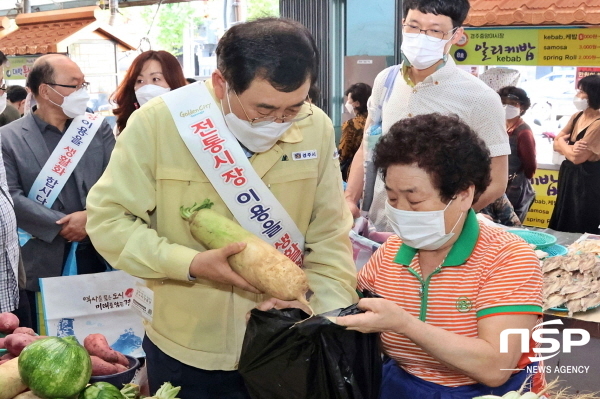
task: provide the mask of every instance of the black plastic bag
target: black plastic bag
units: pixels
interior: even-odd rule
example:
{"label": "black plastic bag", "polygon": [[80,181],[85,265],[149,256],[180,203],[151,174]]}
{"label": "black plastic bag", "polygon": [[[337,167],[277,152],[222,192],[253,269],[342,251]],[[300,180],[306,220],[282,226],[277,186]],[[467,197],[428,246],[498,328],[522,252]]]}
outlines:
{"label": "black plastic bag", "polygon": [[[253,308],[244,339],[239,368],[252,398],[257,399],[377,399],[381,382],[382,362],[379,347],[379,334],[362,334],[331,322],[326,317],[316,316],[309,319],[307,314],[298,309],[272,310],[265,312]],[[355,304],[341,311],[340,315],[360,313]]]}

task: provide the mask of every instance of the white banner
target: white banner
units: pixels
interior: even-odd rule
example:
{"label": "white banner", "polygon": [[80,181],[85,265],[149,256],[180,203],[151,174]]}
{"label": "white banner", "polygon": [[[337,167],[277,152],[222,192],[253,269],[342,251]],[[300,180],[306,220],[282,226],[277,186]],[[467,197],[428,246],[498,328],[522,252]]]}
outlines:
{"label": "white banner", "polygon": [[[66,131],[37,176],[28,194],[28,198],[48,208],[52,206],[87,149],[98,130],[104,118],[104,117],[98,114],[93,114],[87,113],[73,119],[69,127]],[[20,229],[19,234],[20,245],[22,246],[31,238],[30,234]]]}
{"label": "white banner", "polygon": [[99,333],[104,335],[112,348],[124,354],[136,357],[143,357],[144,353],[141,346],[144,333],[144,329],[141,317],[132,309],[133,297],[137,285],[144,285],[143,281],[132,276],[123,271],[110,272],[61,277],[45,278],[40,279],[40,288],[43,302],[46,330],[49,336],[65,336],[74,335],[81,344],[89,334]]}
{"label": "white banner", "polygon": [[[287,212],[256,173],[239,143],[227,126],[221,111],[203,82],[198,82],[167,93],[161,96],[169,108],[180,135],[194,158],[229,209],[242,227],[274,246],[298,265],[302,266],[304,251],[304,237]],[[190,109],[190,104],[194,104],[195,109]]]}

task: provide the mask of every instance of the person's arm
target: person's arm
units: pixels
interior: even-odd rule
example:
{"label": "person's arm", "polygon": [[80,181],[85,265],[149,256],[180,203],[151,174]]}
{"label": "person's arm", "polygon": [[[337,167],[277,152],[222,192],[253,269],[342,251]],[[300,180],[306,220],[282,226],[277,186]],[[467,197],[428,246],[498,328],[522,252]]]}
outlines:
{"label": "person's arm", "polygon": [[487,189],[480,197],[477,202],[473,204],[473,210],[478,211],[494,201],[505,193],[508,181],[508,155],[504,155],[491,158],[491,182]]}
{"label": "person's arm", "polygon": [[513,372],[500,369],[514,369],[522,355],[520,351],[520,337],[516,335],[509,336],[508,353],[500,353],[500,335],[503,330],[511,328],[520,328],[532,330],[539,316],[529,314],[517,315],[507,314],[481,319],[478,323],[478,337],[474,338],[460,335],[421,321],[390,301],[377,298],[366,298],[360,300],[358,307],[367,313],[353,316],[337,317],[337,323],[346,326],[351,330],[357,330],[364,333],[379,332],[392,332],[404,335],[447,367],[462,373],[479,382],[492,387],[499,386],[506,382]]}
{"label": "person's arm", "polygon": [[564,136],[559,135],[555,138],[554,147],[569,160],[575,164],[581,164],[600,153],[600,122],[596,121],[589,126],[584,138],[578,141],[573,145],[568,144],[569,135],[565,134]]}
{"label": "person's arm", "polygon": [[[218,250],[200,251],[172,241],[158,234],[151,218],[152,214],[166,211],[156,209],[157,171],[157,152],[169,150],[157,147],[157,135],[166,133],[167,129],[175,129],[174,124],[170,125],[154,113],[158,107],[149,107],[145,111],[135,112],[130,118],[126,129],[116,145],[104,174],[91,189],[87,198],[87,219],[86,230],[95,248],[112,266],[142,278],[167,278],[189,283],[191,277],[197,277],[232,285],[254,292],[258,292],[238,275],[232,272],[227,261],[227,257],[242,250],[243,246],[236,243]],[[168,222],[187,229],[187,223],[175,213]]]}
{"label": "person's arm", "polygon": [[328,154],[319,158],[319,173],[310,223],[305,235],[306,254],[304,260],[304,267],[308,280],[309,285],[314,294],[310,299],[311,306],[318,314],[334,309],[348,306],[357,301],[356,289],[356,269],[353,261],[349,235],[353,220],[351,215],[345,204],[338,159],[333,158],[335,145],[333,128],[329,119],[323,116],[323,126],[318,130],[327,133],[323,139],[320,154]]}
{"label": "person's arm", "polygon": [[[384,299],[362,299],[357,306],[367,312],[362,314],[337,318],[337,323],[362,332],[392,332],[405,335],[433,357],[450,368],[457,370],[479,382],[491,386],[500,386],[511,376],[511,371],[501,370],[515,368],[522,355],[520,351],[520,338],[515,335],[509,335],[508,353],[500,353],[500,333],[507,328],[524,328],[532,330],[542,311],[542,275],[538,259],[525,242],[515,240],[490,249],[488,256],[494,257],[494,263],[482,273],[481,291],[476,298],[477,306],[476,312],[478,331],[477,337],[462,336],[423,322],[394,303]],[[508,280],[515,282],[507,288]]]}
{"label": "person's arm", "polygon": [[536,147],[532,131],[528,128],[519,131],[517,139],[517,152],[522,164],[525,176],[530,180],[533,176],[537,168]]}
{"label": "person's arm", "polygon": [[[365,140],[363,139],[360,146],[356,152],[353,159],[348,177],[346,189],[344,193],[345,199],[353,217],[357,219],[360,215],[360,211],[357,205],[362,196],[362,192],[364,187],[364,157],[365,153],[364,144]],[[370,117],[367,117],[363,134],[366,135],[372,122],[371,121]]]}
{"label": "person's arm", "polygon": [[474,94],[473,103],[478,105],[470,108],[469,120],[464,120],[478,135],[485,143],[490,153],[491,161],[491,183],[479,199],[473,206],[474,210],[478,211],[494,201],[505,193],[508,181],[508,156],[511,152],[507,133],[506,132],[506,122],[504,109],[499,96],[492,89],[486,89]]}
{"label": "person's arm", "polygon": [[18,226],[29,233],[33,236],[49,243],[54,240],[61,230],[61,226],[56,224],[56,221],[64,217],[64,213],[48,208],[41,204],[28,198],[24,191],[19,174],[19,168],[17,160],[21,156],[14,151],[14,146],[8,141],[16,139],[12,134],[8,137],[10,131],[4,130],[2,150],[6,174],[7,181],[10,193],[14,203],[14,210],[17,218]]}

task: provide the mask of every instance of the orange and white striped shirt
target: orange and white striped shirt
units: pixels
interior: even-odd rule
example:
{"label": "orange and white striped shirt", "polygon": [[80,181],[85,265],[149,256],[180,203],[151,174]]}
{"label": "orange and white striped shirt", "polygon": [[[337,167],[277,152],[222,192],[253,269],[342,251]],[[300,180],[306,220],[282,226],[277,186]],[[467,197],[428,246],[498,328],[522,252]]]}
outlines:
{"label": "orange and white striped shirt", "polygon": [[[358,275],[359,288],[371,291],[395,303],[414,316],[427,323],[454,333],[474,338],[478,336],[478,319],[500,314],[542,314],[542,274],[539,261],[534,252],[522,239],[499,228],[486,226],[478,223],[475,214],[471,209],[459,238],[453,246],[441,267],[424,280],[420,269],[418,251],[405,245],[396,234],[388,239],[361,270]],[[424,380],[446,386],[463,386],[478,382],[445,366],[403,335],[394,333],[381,333],[385,353],[396,361],[406,371]],[[519,367],[530,363],[526,352],[519,362]]]}

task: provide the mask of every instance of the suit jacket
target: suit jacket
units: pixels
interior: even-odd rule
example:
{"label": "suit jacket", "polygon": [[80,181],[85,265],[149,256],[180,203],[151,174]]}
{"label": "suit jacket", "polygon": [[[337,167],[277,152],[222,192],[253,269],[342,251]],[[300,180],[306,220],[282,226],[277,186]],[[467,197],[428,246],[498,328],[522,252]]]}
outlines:
{"label": "suit jacket", "polygon": [[[26,290],[39,291],[38,278],[61,276],[65,249],[65,240],[58,234],[62,227],[55,222],[66,215],[62,212],[65,192],[61,192],[50,209],[27,197],[33,183],[50,155],[42,135],[32,115],[30,114],[7,125],[0,128],[2,139],[2,151],[10,193],[14,201],[18,226],[34,236],[22,249],[23,258],[27,279]],[[88,192],[104,172],[115,144],[115,139],[109,124],[104,121],[72,174],[78,187],[79,199],[84,209]]]}

